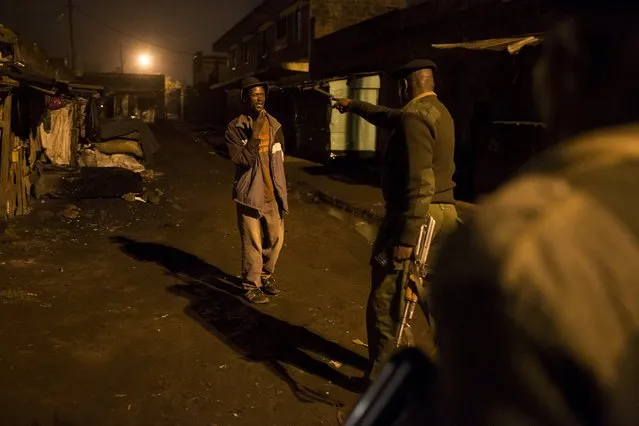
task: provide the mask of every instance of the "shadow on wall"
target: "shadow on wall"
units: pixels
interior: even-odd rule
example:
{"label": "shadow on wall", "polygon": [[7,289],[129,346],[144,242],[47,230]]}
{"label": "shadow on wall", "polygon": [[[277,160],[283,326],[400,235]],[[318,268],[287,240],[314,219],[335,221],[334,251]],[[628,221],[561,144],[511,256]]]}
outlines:
{"label": "shadow on wall", "polygon": [[239,298],[242,293],[240,280],[225,273],[218,268],[189,253],[162,244],[138,242],[124,237],[115,237],[111,240],[118,245],[124,253],[141,262],[154,262],[183,282],[169,287],[168,291],[189,301],[185,313],[234,350],[249,362],[259,362],[287,383],[297,398],[303,402],[318,402],[339,406],[341,403],[295,381],[288,370],[288,366],[293,366],[309,374],[317,376],[348,390],[358,390],[356,381],[309,355],[305,351],[313,352],[362,370],[366,369],[368,360],[300,326],[296,326],[259,311]]}

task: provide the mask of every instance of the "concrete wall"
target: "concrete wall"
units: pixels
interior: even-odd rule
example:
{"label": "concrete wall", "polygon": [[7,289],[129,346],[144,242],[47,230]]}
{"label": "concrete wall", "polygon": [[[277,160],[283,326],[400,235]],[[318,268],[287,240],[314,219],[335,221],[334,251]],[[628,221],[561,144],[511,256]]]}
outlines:
{"label": "concrete wall", "polygon": [[[330,137],[330,142],[329,151],[347,151],[349,144],[349,122],[350,114],[341,114],[335,110],[331,110],[329,127]],[[349,96],[348,80],[342,79],[329,82],[329,92],[339,98]]]}
{"label": "concrete wall", "polygon": [[[346,149],[361,154],[375,155],[376,147],[377,128],[362,118],[354,114],[348,114],[350,121],[349,142]],[[354,78],[349,81],[350,94],[350,98],[374,104],[378,104],[381,81],[379,74]]]}

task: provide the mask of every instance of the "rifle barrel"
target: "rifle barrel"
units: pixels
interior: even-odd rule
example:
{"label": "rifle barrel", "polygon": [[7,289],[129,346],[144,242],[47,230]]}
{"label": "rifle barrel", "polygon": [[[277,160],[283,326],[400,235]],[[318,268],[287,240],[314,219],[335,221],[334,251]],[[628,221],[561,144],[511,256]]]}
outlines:
{"label": "rifle barrel", "polygon": [[312,89],[328,97],[332,100],[336,100],[335,96],[328,92],[323,90],[316,87],[315,87]]}

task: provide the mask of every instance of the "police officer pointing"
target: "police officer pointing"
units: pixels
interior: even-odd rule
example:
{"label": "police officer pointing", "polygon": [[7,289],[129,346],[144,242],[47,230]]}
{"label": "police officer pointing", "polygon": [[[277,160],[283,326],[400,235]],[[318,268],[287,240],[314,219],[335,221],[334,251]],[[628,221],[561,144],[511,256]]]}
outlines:
{"label": "police officer pointing", "polygon": [[395,338],[404,300],[404,263],[411,259],[418,237],[419,229],[429,214],[436,220],[435,235],[429,256],[429,265],[433,262],[443,238],[456,228],[457,216],[453,195],[454,154],[454,122],[449,112],[436,95],[433,73],[437,66],[431,60],[412,60],[392,73],[397,82],[402,109],[395,109],[350,99],[338,99],[334,106],[338,111],[354,113],[376,126],[393,131],[383,154],[382,187],[386,212],[373,247],[371,291],[367,307],[367,326],[370,366],[366,379],[374,379],[383,363],[389,358],[395,346]]}

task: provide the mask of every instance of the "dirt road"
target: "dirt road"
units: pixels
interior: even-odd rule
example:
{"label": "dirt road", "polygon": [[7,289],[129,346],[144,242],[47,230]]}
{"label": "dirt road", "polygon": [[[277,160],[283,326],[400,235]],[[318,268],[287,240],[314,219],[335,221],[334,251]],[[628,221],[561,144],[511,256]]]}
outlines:
{"label": "dirt road", "polygon": [[276,275],[284,291],[267,306],[249,306],[237,297],[234,285],[239,268],[239,243],[230,188],[233,172],[232,165],[203,145],[198,145],[167,123],[156,128],[161,147],[154,169],[163,173],[153,184],[165,193],[160,206],[120,200],[86,200],[73,203],[80,209],[78,218],[68,219],[60,215],[70,202],[54,201],[36,202],[34,214],[10,222],[0,239],[0,409],[6,426],[194,425],[310,425],[335,424],[336,404],[353,401],[358,395],[348,390],[348,376],[360,376],[365,364],[366,349],[351,342],[356,338],[365,341],[364,306],[368,289],[368,242],[348,225],[330,216],[319,206],[291,197],[291,213],[286,219],[286,243]]}

